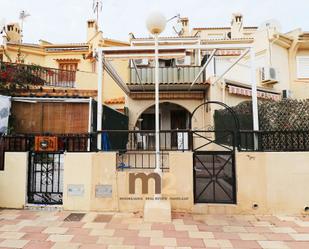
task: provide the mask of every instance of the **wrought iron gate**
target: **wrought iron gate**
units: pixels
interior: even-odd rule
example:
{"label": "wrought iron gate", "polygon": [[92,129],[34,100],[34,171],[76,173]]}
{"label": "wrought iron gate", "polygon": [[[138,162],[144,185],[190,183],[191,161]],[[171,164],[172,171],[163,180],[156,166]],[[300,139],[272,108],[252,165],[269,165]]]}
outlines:
{"label": "wrought iron gate", "polygon": [[[217,101],[207,101],[195,107],[195,109],[191,114],[191,123],[197,110],[203,107],[208,107],[208,105],[213,104],[218,105],[226,110],[231,115],[231,119],[227,120],[225,119],[220,121],[219,125],[213,120],[214,127],[209,127],[212,129],[205,131],[206,130],[200,131],[196,130],[192,131],[191,144],[192,144],[194,161],[194,199],[195,203],[228,203],[233,204],[237,202],[236,193],[235,158],[235,149],[237,142],[239,133],[240,125],[238,117],[234,110],[224,103]],[[230,126],[232,121],[234,125]]]}
{"label": "wrought iron gate", "polygon": [[[194,174],[194,199],[195,203],[227,203],[232,204],[236,203],[236,188],[235,165],[235,156],[234,133],[227,131],[218,132],[210,131],[193,131],[193,140]],[[227,144],[222,144],[222,140],[227,141]]]}
{"label": "wrought iron gate", "polygon": [[63,188],[63,153],[57,152],[53,153],[39,152],[30,152],[29,158],[28,181],[28,203],[37,204],[48,204],[52,205],[57,204],[62,204]]}

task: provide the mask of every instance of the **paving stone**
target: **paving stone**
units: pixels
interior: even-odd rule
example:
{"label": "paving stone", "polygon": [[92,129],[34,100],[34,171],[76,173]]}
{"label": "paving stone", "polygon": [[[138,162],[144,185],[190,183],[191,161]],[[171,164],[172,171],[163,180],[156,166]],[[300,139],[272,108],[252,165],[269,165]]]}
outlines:
{"label": "paving stone", "polygon": [[295,233],[289,235],[293,238],[295,239],[293,240],[300,241],[309,241],[309,234],[293,234]]}
{"label": "paving stone", "polygon": [[285,242],[281,241],[258,241],[258,242],[261,246],[264,249],[289,249],[288,245]]}
{"label": "paving stone", "polygon": [[232,215],[193,215],[181,213],[173,213],[174,220],[170,223],[146,223],[139,217],[141,213],[98,213],[94,212],[80,213],[75,213],[59,211],[42,211],[8,210],[3,209],[0,214],[0,248],[51,249],[73,249],[77,248],[86,249],[126,248],[145,249],[196,249],[200,248],[249,249],[309,249],[309,217],[294,216]]}
{"label": "paving stone", "polygon": [[11,248],[22,248],[30,241],[26,240],[17,240],[7,239],[3,241],[0,244],[0,248],[2,247],[6,248],[4,247]]}
{"label": "paving stone", "polygon": [[150,245],[167,246],[177,246],[177,243],[176,238],[156,238],[152,237],[150,240]]}
{"label": "paving stone", "polygon": [[47,241],[58,242],[69,242],[73,237],[73,235],[67,235],[57,234],[53,234],[49,236],[47,240]]}
{"label": "paving stone", "polygon": [[42,233],[53,234],[65,234],[68,230],[68,228],[62,227],[50,227],[46,228],[46,229],[42,231]]}
{"label": "paving stone", "polygon": [[5,239],[14,239],[18,240],[19,239],[25,235],[25,233],[15,232],[2,232],[4,233],[0,233],[0,238]]}

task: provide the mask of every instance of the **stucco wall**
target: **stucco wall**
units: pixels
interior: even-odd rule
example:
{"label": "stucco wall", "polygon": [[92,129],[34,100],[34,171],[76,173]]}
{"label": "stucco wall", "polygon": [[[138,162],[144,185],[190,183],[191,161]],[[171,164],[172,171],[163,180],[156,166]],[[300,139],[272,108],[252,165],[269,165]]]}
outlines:
{"label": "stucco wall", "polygon": [[[149,190],[148,194],[141,194],[141,180],[136,181],[136,194],[129,194],[129,174],[143,172],[150,173],[154,170],[142,170],[116,171],[116,152],[105,153],[66,153],[64,164],[64,184],[63,207],[66,210],[103,211],[130,211],[143,210],[145,199],[153,197],[154,191],[153,179],[149,181]],[[169,155],[169,161],[170,171],[163,174],[162,193],[162,197],[171,198],[171,203],[173,210],[191,210],[193,203],[193,195],[192,188],[193,184],[192,157],[192,152],[171,152]],[[112,186],[112,192],[110,196],[104,197],[100,197],[96,196],[96,186],[101,185]],[[83,187],[83,193],[77,196],[68,193],[69,188],[73,185]],[[132,198],[141,198],[143,199],[132,200]]]}
{"label": "stucco wall", "polygon": [[[193,159],[192,152],[169,152],[169,171],[163,174],[162,196],[170,199],[173,210],[208,214],[297,214],[304,214],[304,208],[309,206],[308,184],[309,180],[309,152],[291,152],[287,153],[277,152],[265,152],[261,153],[243,152],[236,153],[237,197],[237,205],[207,204],[193,204]],[[116,153],[110,152],[101,152],[99,153],[66,153],[64,158],[64,182],[63,205],[64,210],[103,211],[130,211],[143,210],[144,202],[147,197],[152,197],[154,193],[154,181],[149,179],[149,194],[141,194],[141,180],[136,180],[136,191],[134,195],[129,194],[129,173],[135,173],[142,172],[149,173],[153,170],[134,170],[116,171]],[[7,152],[5,156],[5,170],[0,172],[0,207],[13,208],[23,208],[26,202],[28,153],[19,153]],[[109,195],[104,197],[96,196],[96,186],[110,186],[112,191]],[[69,194],[69,189],[73,187],[81,187],[79,195]],[[142,198],[137,200],[127,199],[132,197]]]}
{"label": "stucco wall", "polygon": [[27,186],[27,178],[28,156],[28,152],[5,152],[5,167],[3,171],[0,171],[0,207],[7,208],[23,208],[26,202]]}
{"label": "stucco wall", "polygon": [[[271,152],[255,153],[237,153],[236,158],[237,190],[237,205],[193,204],[193,158],[191,152],[169,152],[169,171],[163,174],[162,196],[171,199],[172,210],[200,213],[253,214],[302,214],[305,206],[309,206],[309,196],[306,190],[309,179],[309,169],[308,165],[309,153],[304,152],[278,153]],[[145,199],[154,196],[154,180],[149,180],[149,194],[141,194],[141,181],[136,179],[136,194],[129,194],[129,173],[136,173],[143,172],[151,174],[152,170],[134,170],[116,171],[116,153],[67,153],[65,157],[64,192],[64,209],[71,210],[114,211],[134,211],[143,209]],[[95,196],[95,189],[97,185],[111,185],[112,193],[110,197],[99,198]],[[68,184],[84,185],[84,196],[67,196]],[[255,203],[258,207],[254,208]]]}
{"label": "stucco wall", "polygon": [[309,152],[292,152],[288,153],[272,152],[262,153],[238,153],[236,159],[236,164],[238,187],[238,207],[244,211],[249,211],[252,207],[252,203],[258,203],[260,212],[273,213],[285,213],[299,214],[303,212],[305,206],[309,206],[309,196],[307,191],[309,179]]}

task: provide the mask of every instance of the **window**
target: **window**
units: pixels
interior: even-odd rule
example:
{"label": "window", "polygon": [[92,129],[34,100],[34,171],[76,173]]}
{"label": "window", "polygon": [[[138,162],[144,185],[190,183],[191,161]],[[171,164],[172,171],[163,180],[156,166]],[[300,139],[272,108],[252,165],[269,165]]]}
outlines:
{"label": "window", "polygon": [[60,81],[63,82],[74,82],[76,77],[77,65],[79,64],[75,63],[59,63],[59,69],[64,71],[60,71],[59,78]]}
{"label": "window", "polygon": [[69,71],[77,71],[77,63],[59,63],[59,69]]}
{"label": "window", "polygon": [[297,78],[308,78],[309,80],[309,56],[298,56],[296,57],[297,73]]}

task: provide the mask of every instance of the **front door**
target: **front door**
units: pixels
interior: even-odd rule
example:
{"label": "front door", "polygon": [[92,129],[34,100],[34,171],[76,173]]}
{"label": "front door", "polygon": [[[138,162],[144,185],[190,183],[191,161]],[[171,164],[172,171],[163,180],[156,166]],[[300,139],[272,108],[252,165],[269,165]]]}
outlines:
{"label": "front door", "polygon": [[[179,110],[175,111],[171,111],[171,130],[184,129],[188,128],[187,127],[186,123],[187,117],[187,112],[183,110]],[[173,132],[172,135],[171,141],[172,147],[177,147],[178,144],[177,137],[178,139],[177,132]]]}

